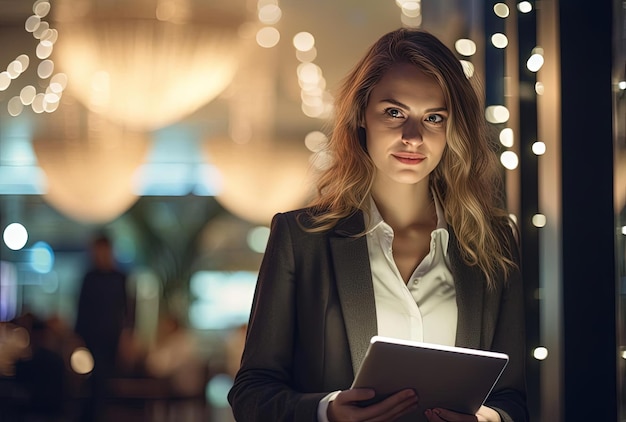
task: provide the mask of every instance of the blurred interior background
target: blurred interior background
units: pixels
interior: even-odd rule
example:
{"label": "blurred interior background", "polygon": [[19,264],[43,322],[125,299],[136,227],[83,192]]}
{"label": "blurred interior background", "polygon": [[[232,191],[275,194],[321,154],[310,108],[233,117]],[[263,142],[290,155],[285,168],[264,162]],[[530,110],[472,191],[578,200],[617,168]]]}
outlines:
{"label": "blurred interior background", "polygon": [[[594,263],[594,252],[605,259],[598,277],[605,289],[592,289],[600,298],[588,313],[586,323],[592,324],[595,306],[609,312],[604,336],[611,353],[622,350],[620,299],[626,270],[626,1],[573,15],[573,2],[457,0],[134,0],[0,0],[0,230],[0,412],[23,421],[42,416],[73,421],[89,393],[92,358],[74,329],[82,280],[91,260],[89,248],[94,235],[105,232],[112,240],[116,264],[128,277],[129,324],[123,331],[108,400],[108,420],[232,420],[225,397],[236,363],[272,214],[306,205],[313,192],[311,180],[326,161],[321,151],[333,113],[333,94],[345,74],[373,41],[399,26],[419,27],[432,32],[457,52],[469,77],[480,78],[485,91],[486,115],[499,137],[508,205],[520,224],[527,287],[529,398],[533,420],[562,421],[573,397],[565,386],[571,349],[565,319],[576,301],[564,286],[586,286],[569,281],[563,264],[578,260],[563,247],[570,227],[566,213],[574,208],[567,195],[577,182],[567,177],[565,157],[585,156],[589,163],[609,165],[582,169],[598,196],[589,199],[598,218],[610,216],[609,237],[598,236],[598,247],[586,255]],[[558,114],[576,81],[564,79],[561,72],[568,66],[573,75],[600,73],[605,79],[589,79],[587,89],[602,95],[604,108],[588,107],[585,124],[603,126],[594,142],[566,140],[564,127],[580,120]],[[43,372],[32,368],[25,372],[40,387],[15,382],[18,363],[32,360],[37,346],[60,355],[62,384],[52,380],[43,391]],[[574,49],[573,29],[563,24],[564,13],[573,21],[586,19],[590,45],[602,60],[568,59],[565,53]],[[613,374],[614,414],[621,414],[622,365],[618,352],[604,370]]]}

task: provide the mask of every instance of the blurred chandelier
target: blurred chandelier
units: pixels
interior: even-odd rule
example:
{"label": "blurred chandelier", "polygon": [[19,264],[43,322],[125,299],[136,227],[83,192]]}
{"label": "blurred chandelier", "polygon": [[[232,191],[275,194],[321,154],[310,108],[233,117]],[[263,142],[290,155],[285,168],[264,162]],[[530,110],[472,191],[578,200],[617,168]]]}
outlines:
{"label": "blurred chandelier", "polygon": [[240,43],[236,30],[246,20],[245,16],[214,10],[193,10],[188,0],[135,0],[131,2],[119,0],[60,0],[55,3],[57,26],[59,35],[55,50],[55,62],[68,76],[68,90],[90,110],[128,128],[139,130],[154,130],[176,122],[189,115],[218,96],[230,84],[237,69]]}
{"label": "blurred chandelier", "polygon": [[105,223],[113,220],[123,214],[139,199],[133,188],[132,177],[136,170],[144,161],[149,150],[150,140],[149,135],[142,131],[132,131],[121,127],[94,113],[89,112],[77,102],[64,97],[62,105],[54,115],[41,116],[38,129],[33,139],[33,148],[39,165],[45,173],[47,189],[43,197],[50,205],[66,216],[76,221],[87,223]]}
{"label": "blurred chandelier", "polygon": [[310,152],[299,143],[295,143],[290,140],[277,141],[257,140],[244,144],[238,144],[227,138],[217,138],[206,141],[204,152],[207,161],[215,165],[221,175],[221,186],[216,198],[221,205],[235,215],[247,221],[257,224],[269,225],[274,214],[303,206],[312,195],[311,171],[309,163]]}

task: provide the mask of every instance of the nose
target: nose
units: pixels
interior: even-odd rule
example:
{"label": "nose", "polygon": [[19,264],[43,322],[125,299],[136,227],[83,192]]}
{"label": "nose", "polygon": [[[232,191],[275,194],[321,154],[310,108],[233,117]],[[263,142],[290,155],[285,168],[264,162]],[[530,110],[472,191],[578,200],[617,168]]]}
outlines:
{"label": "nose", "polygon": [[422,135],[419,124],[420,123],[409,120],[403,125],[402,134],[402,141],[405,145],[420,144],[423,140]]}

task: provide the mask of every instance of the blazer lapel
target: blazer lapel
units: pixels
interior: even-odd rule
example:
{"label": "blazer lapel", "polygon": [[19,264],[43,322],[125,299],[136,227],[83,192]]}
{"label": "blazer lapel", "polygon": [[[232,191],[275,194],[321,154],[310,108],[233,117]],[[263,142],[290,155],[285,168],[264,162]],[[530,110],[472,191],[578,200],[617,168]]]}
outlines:
{"label": "blazer lapel", "polygon": [[337,225],[335,229],[335,235],[330,238],[330,247],[336,275],[336,282],[351,354],[353,370],[355,375],[359,368],[369,345],[371,337],[377,334],[377,330],[375,300],[367,247],[367,242],[364,236],[353,237],[354,235],[362,232],[364,228],[363,215],[359,212],[349,217]]}

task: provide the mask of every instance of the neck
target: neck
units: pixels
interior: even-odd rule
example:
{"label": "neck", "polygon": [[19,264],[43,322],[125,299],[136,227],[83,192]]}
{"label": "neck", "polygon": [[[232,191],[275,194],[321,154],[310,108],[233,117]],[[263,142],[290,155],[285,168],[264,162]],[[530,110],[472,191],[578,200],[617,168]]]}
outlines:
{"label": "neck", "polygon": [[396,231],[403,230],[417,226],[429,226],[436,227],[437,223],[436,210],[427,179],[417,184],[374,184],[372,191],[372,196],[383,219]]}

